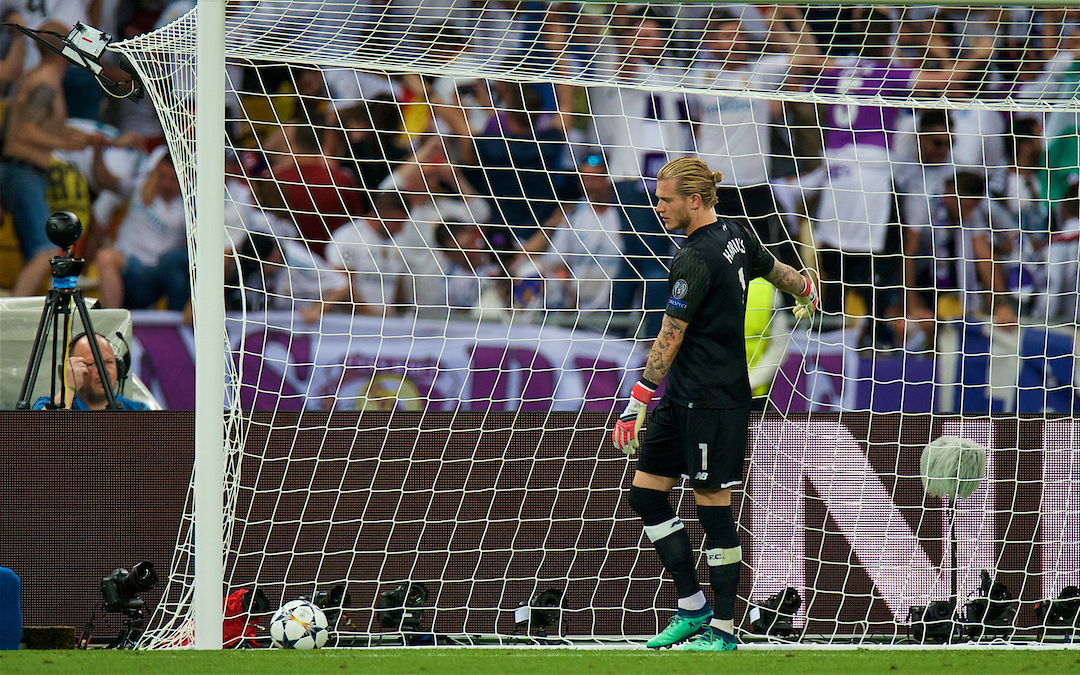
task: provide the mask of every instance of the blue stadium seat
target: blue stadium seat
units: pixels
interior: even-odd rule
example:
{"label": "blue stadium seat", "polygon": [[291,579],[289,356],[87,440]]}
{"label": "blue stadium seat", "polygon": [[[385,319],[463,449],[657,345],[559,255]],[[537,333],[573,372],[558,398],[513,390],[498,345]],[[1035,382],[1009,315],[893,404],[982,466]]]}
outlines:
{"label": "blue stadium seat", "polygon": [[19,576],[9,568],[0,567],[0,650],[19,650],[22,634],[22,620],[20,599],[21,593]]}

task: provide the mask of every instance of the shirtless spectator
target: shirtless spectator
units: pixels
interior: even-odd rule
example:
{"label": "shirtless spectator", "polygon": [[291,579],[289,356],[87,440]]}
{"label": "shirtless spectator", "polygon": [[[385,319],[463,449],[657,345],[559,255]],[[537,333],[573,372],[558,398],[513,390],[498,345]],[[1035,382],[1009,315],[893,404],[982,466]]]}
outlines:
{"label": "shirtless spectator", "polygon": [[[57,249],[45,235],[44,227],[50,213],[46,195],[49,168],[55,150],[78,150],[105,139],[102,135],[83,132],[67,124],[68,115],[63,93],[63,78],[69,64],[64,57],[39,44],[40,62],[18,81],[6,110],[6,130],[0,155],[0,203],[13,219],[24,263],[12,292],[16,297],[35,294],[50,271],[49,260]],[[46,21],[40,29],[66,34],[70,28],[54,21]],[[46,34],[44,38],[50,40],[55,38]]]}

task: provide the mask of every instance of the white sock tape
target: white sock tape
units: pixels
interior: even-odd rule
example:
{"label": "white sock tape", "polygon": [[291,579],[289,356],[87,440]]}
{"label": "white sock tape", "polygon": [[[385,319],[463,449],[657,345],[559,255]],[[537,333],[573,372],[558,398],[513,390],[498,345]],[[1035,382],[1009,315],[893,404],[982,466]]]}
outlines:
{"label": "white sock tape", "polygon": [[684,529],[684,525],[678,517],[676,517],[657,525],[645,526],[644,531],[649,540],[654,543],[680,530]]}
{"label": "white sock tape", "polygon": [[709,566],[722,566],[741,562],[742,558],[741,545],[733,548],[720,549],[718,548],[706,550],[707,561]]}

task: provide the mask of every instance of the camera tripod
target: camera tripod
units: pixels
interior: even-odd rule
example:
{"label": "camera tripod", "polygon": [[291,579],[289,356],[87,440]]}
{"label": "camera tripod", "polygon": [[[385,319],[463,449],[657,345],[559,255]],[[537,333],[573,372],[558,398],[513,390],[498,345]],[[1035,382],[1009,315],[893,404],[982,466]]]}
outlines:
{"label": "camera tripod", "polygon": [[108,644],[107,648],[112,649],[134,649],[143,632],[140,626],[142,619],[142,613],[141,609],[126,609],[122,611],[127,617],[127,623],[120,631],[117,637]]}
{"label": "camera tripod", "polygon": [[[122,627],[117,636],[108,642],[104,648],[111,649],[134,649],[144,632],[140,625],[143,618],[142,611],[139,607],[120,610],[127,618],[127,623]],[[85,624],[78,639],[76,648],[82,650],[90,649],[95,627],[96,611],[90,621]]]}
{"label": "camera tripod", "polygon": [[[63,407],[63,403],[57,403],[57,380],[60,379],[60,401],[64,400],[65,388],[57,366],[66,363],[68,356],[68,343],[60,340],[69,334],[71,323],[71,303],[75,305],[88,340],[98,373],[104,386],[108,409],[122,409],[112,389],[82,291],[77,288],[77,281],[85,266],[85,260],[74,256],[70,249],[81,234],[82,227],[76,215],[66,212],[59,212],[52,215],[45,227],[50,241],[64,249],[66,255],[50,259],[53,287],[48,290],[34,340],[30,359],[18,400],[17,409],[30,409],[33,403],[31,399],[44,354],[49,330],[52,335],[52,360],[50,393],[47,408],[55,409]],[[57,322],[63,316],[63,333]]]}

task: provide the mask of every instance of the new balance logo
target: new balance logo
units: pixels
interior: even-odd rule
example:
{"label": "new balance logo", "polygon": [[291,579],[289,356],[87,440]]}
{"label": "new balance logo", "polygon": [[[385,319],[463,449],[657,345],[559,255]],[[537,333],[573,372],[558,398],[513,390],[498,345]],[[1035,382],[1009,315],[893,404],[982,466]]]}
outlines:
{"label": "new balance logo", "polygon": [[708,478],[708,472],[704,471],[703,471],[696,473],[694,477],[695,480],[707,480]]}
{"label": "new balance logo", "polygon": [[677,531],[684,529],[684,525],[677,516],[668,521],[658,524],[644,527],[645,535],[654,543],[672,534]]}

